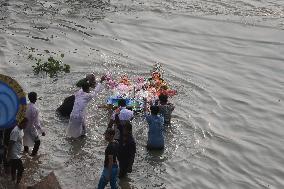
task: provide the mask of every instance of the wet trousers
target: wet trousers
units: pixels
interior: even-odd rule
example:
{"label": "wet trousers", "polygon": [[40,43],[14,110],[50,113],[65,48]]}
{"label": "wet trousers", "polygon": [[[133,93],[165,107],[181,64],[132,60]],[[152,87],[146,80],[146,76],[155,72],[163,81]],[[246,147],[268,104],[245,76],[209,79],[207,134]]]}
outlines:
{"label": "wet trousers", "polygon": [[10,162],[11,170],[11,174],[12,180],[15,180],[16,178],[16,174],[17,176],[17,182],[20,182],[22,177],[22,175],[24,171],[24,169],[23,164],[21,159],[11,159]]}
{"label": "wet trousers", "polygon": [[[30,155],[36,155],[39,149],[40,144],[40,140],[38,139],[37,139],[34,144],[33,151],[32,149],[32,154]],[[28,146],[24,146],[24,151],[27,152],[29,151],[29,147]]]}
{"label": "wet trousers", "polygon": [[109,174],[108,168],[104,167],[100,180],[99,179],[98,189],[104,189],[106,185],[110,182],[111,189],[116,189],[118,188],[117,183],[118,167],[118,165],[113,165],[112,170],[111,177],[109,181],[105,180],[107,179],[106,178]]}

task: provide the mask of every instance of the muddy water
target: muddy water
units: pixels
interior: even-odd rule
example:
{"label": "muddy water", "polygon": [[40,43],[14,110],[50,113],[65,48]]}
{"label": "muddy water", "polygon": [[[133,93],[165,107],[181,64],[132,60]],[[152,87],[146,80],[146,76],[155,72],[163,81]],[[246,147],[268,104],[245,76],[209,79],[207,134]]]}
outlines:
{"label": "muddy water", "polygon": [[[132,76],[147,76],[153,64],[158,61],[163,64],[166,79],[180,93],[171,100],[176,106],[173,116],[173,125],[166,133],[166,149],[162,152],[148,152],[145,148],[147,137],[146,122],[138,115],[134,120],[134,135],[136,139],[138,151],[132,173],[125,179],[120,181],[121,188],[225,188],[253,188],[268,188],[279,189],[284,187],[283,148],[284,95],[284,64],[283,1],[181,1],[88,1],[58,1],[54,0],[44,1],[32,1],[28,0],[14,1],[1,1],[0,30],[0,72],[15,77],[27,91],[37,91],[42,100],[37,101],[42,115],[42,123],[48,135],[42,138],[42,144],[39,157],[33,159],[24,155],[26,169],[24,181],[29,184],[35,183],[51,171],[55,172],[63,188],[86,189],[96,187],[102,168],[106,144],[102,135],[108,122],[108,114],[96,106],[104,103],[110,92],[106,90],[88,106],[88,136],[82,140],[73,141],[66,138],[65,131],[68,121],[56,115],[55,110],[64,98],[76,90],[74,84],[86,74],[93,71],[99,75],[108,72],[118,75],[126,73]],[[55,80],[44,76],[35,76],[32,71],[33,61],[27,59],[29,55],[44,59],[51,55],[59,59],[63,52],[63,62],[71,65],[71,74],[61,75]]]}

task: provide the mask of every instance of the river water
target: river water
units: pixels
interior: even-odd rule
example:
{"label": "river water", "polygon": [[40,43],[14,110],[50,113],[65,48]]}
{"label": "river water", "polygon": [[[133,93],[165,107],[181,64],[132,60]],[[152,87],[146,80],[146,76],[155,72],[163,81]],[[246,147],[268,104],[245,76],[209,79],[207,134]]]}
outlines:
{"label": "river water", "polygon": [[[284,72],[284,1],[278,0],[211,0],[154,0],[114,0],[108,1],[92,0],[1,0],[0,31],[0,72],[16,78],[27,91],[36,91],[42,99],[37,102],[41,112],[42,120],[47,136],[42,138],[42,145],[37,159],[24,156],[26,170],[24,182],[32,185],[53,170],[62,186],[67,189],[90,189],[96,187],[103,165],[105,142],[102,135],[107,125],[108,115],[105,110],[96,107],[103,104],[110,93],[106,90],[88,106],[88,133],[86,138],[79,141],[73,141],[66,138],[65,131],[68,121],[56,115],[55,110],[64,98],[76,91],[74,84],[87,73],[94,72],[99,75],[108,72],[118,75],[124,73],[134,76],[140,75],[147,76],[153,64],[159,61],[163,66],[166,80],[178,91],[178,95],[171,99],[177,108],[173,113],[172,128],[166,131],[166,149],[162,152],[148,152],[145,148],[147,137],[146,122],[138,115],[134,120],[133,126],[138,150],[132,173],[127,178],[120,181],[121,188],[138,188],[251,189],[262,188],[279,189],[284,188]],[[28,55],[44,59],[51,55],[59,59],[62,52],[64,55],[63,62],[71,65],[71,74],[60,75],[57,79],[34,75],[32,69],[33,61],[28,59]]]}

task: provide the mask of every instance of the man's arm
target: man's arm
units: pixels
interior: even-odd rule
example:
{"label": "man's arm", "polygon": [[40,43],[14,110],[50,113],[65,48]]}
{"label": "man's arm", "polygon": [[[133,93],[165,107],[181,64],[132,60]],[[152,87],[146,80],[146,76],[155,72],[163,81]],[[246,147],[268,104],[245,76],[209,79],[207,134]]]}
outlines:
{"label": "man's arm", "polygon": [[9,141],[7,156],[7,160],[10,160],[11,158],[11,153],[13,146],[14,144],[15,146],[16,141],[12,140]]}
{"label": "man's arm", "polygon": [[143,98],[143,110],[145,115],[147,111],[148,106],[147,108],[147,99],[145,98]]}
{"label": "man's arm", "polygon": [[161,125],[164,125],[164,118],[165,117],[161,116]]}
{"label": "man's arm", "polygon": [[168,103],[170,107],[170,108],[171,113],[175,108],[175,107],[172,103]]}
{"label": "man's arm", "polygon": [[39,117],[39,113],[37,109],[36,109],[32,112],[34,113],[33,118],[34,116],[34,124],[35,128],[41,132],[42,136],[45,136],[45,132],[43,130],[41,126]]}
{"label": "man's arm", "polygon": [[146,98],[143,99],[144,101],[143,107],[144,115],[146,118],[147,121],[149,115],[148,104],[148,103]]}
{"label": "man's arm", "polygon": [[11,152],[12,154],[12,149],[18,139],[19,136],[17,132],[13,132],[15,131],[13,129],[12,132],[11,131],[8,147],[7,158],[8,160],[11,159],[11,154],[12,156]]}
{"label": "man's arm", "polygon": [[115,121],[114,121],[117,126],[120,125],[119,113],[118,115],[116,112],[115,117]]}
{"label": "man's arm", "polygon": [[112,118],[111,118],[108,124],[108,128],[112,128],[112,127],[115,122]]}
{"label": "man's arm", "polygon": [[108,128],[112,128],[112,127],[115,122],[118,126],[120,122],[120,121],[118,116],[120,112],[120,108],[116,108],[118,109],[114,110],[111,116],[110,120],[108,124]]}
{"label": "man's arm", "polygon": [[134,118],[134,113],[135,112],[131,111],[131,116],[130,120],[131,122]]}
{"label": "man's arm", "polygon": [[95,88],[90,94],[92,98],[93,98],[98,95],[98,92],[99,94],[102,90],[103,87],[102,84],[104,80],[105,82],[106,76],[102,76],[100,81]]}

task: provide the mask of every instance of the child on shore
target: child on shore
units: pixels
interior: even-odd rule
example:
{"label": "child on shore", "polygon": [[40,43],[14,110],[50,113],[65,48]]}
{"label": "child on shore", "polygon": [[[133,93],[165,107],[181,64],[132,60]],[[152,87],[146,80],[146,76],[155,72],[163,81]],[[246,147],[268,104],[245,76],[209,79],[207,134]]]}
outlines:
{"label": "child on shore", "polygon": [[[21,181],[24,170],[23,164],[21,158],[21,151],[23,143],[22,141],[23,139],[23,128],[24,130],[28,123],[28,119],[26,118],[24,118],[12,131],[10,135],[10,138],[8,150],[8,157],[9,163],[11,166],[11,173],[12,181],[15,181],[16,179],[16,183],[19,184]],[[17,176],[17,181],[16,178],[16,174]]]}

